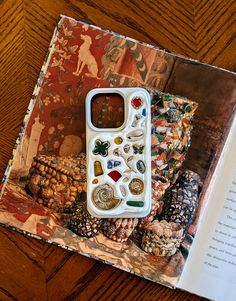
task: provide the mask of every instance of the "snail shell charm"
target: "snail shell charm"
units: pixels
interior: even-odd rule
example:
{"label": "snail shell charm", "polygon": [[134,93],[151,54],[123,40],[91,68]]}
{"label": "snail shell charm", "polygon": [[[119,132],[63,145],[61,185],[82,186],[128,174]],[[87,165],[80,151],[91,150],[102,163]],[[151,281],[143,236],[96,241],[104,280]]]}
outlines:
{"label": "snail shell charm", "polygon": [[103,184],[96,187],[93,192],[93,201],[96,207],[97,207],[104,210],[108,210],[113,208],[117,206],[121,201],[121,200],[114,197],[114,191],[112,187],[110,185],[106,184]]}

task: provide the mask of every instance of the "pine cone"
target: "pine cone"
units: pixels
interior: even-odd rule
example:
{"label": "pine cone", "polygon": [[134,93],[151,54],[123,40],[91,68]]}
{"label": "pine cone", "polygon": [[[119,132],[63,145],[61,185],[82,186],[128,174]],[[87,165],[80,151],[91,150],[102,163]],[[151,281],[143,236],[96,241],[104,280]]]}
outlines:
{"label": "pine cone", "polygon": [[129,237],[138,223],[138,219],[136,218],[122,218],[124,219],[118,218],[114,218],[112,219],[103,219],[103,231],[104,235],[111,239],[115,241],[122,242],[126,241]]}
{"label": "pine cone", "polygon": [[80,236],[87,237],[92,237],[98,234],[100,230],[102,222],[102,220],[95,217],[91,216],[86,207],[86,203],[83,203],[79,204],[75,211],[72,215],[70,220],[67,226],[70,230]]}

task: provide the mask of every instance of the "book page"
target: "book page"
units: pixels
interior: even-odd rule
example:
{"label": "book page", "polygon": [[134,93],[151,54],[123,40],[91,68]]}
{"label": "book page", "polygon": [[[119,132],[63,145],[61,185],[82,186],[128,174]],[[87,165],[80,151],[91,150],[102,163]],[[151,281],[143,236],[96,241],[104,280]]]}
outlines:
{"label": "book page", "polygon": [[188,259],[179,283],[178,287],[213,300],[219,300],[236,301],[236,279],[235,275],[236,269],[236,122],[235,119],[224,148],[222,158],[218,164],[216,174],[210,187],[211,191],[208,192],[208,196],[207,205],[204,213]]}

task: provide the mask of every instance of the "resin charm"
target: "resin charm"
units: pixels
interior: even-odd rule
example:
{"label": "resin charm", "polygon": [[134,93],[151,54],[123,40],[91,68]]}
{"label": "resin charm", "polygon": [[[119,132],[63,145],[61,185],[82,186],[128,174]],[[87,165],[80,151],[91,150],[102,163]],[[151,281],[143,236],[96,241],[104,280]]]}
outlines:
{"label": "resin charm", "polygon": [[143,154],[144,149],[144,145],[138,144],[134,144],[133,146],[133,150],[134,154]]}
{"label": "resin charm", "polygon": [[108,149],[110,146],[110,142],[108,141],[102,141],[98,139],[95,142],[95,146],[93,150],[93,154],[96,155],[100,155],[104,157],[106,157],[108,154]]}
{"label": "resin charm", "polygon": [[132,194],[137,195],[141,194],[142,193],[144,189],[144,185],[143,181],[137,178],[134,178],[129,184],[129,189]]}
{"label": "resin charm", "polygon": [[134,97],[136,98],[133,98],[131,102],[132,106],[136,109],[138,109],[142,107],[143,103],[142,99],[138,97]]}
{"label": "resin charm", "polygon": [[110,177],[114,180],[113,181],[117,182],[122,176],[119,171],[115,170],[110,172],[109,171],[108,176]]}
{"label": "resin charm", "polygon": [[146,169],[144,162],[142,160],[138,160],[136,164],[136,166],[138,170],[141,174],[144,174]]}
{"label": "resin charm", "polygon": [[111,209],[115,207],[119,204],[121,200],[119,199],[114,198],[114,191],[112,187],[108,184],[103,184],[96,187],[93,192],[93,201],[96,207],[101,208],[99,209],[107,210]]}
{"label": "resin charm", "polygon": [[94,164],[94,174],[95,176],[99,176],[103,174],[103,171],[102,166],[100,161],[95,161]]}

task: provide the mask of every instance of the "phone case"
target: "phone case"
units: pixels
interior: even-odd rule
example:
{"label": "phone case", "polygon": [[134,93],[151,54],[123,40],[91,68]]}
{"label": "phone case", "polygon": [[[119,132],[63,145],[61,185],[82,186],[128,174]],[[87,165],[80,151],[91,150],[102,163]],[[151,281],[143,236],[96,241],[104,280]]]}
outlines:
{"label": "phone case", "polygon": [[[87,95],[86,100],[86,119],[87,175],[87,208],[91,215],[102,218],[127,217],[143,217],[149,214],[151,207],[151,114],[150,110],[151,106],[149,93],[144,88],[99,88],[91,90]],[[93,97],[97,94],[109,94],[112,93],[120,94],[123,98],[124,102],[124,124],[118,128],[97,128],[92,124],[91,115],[91,104]]]}

